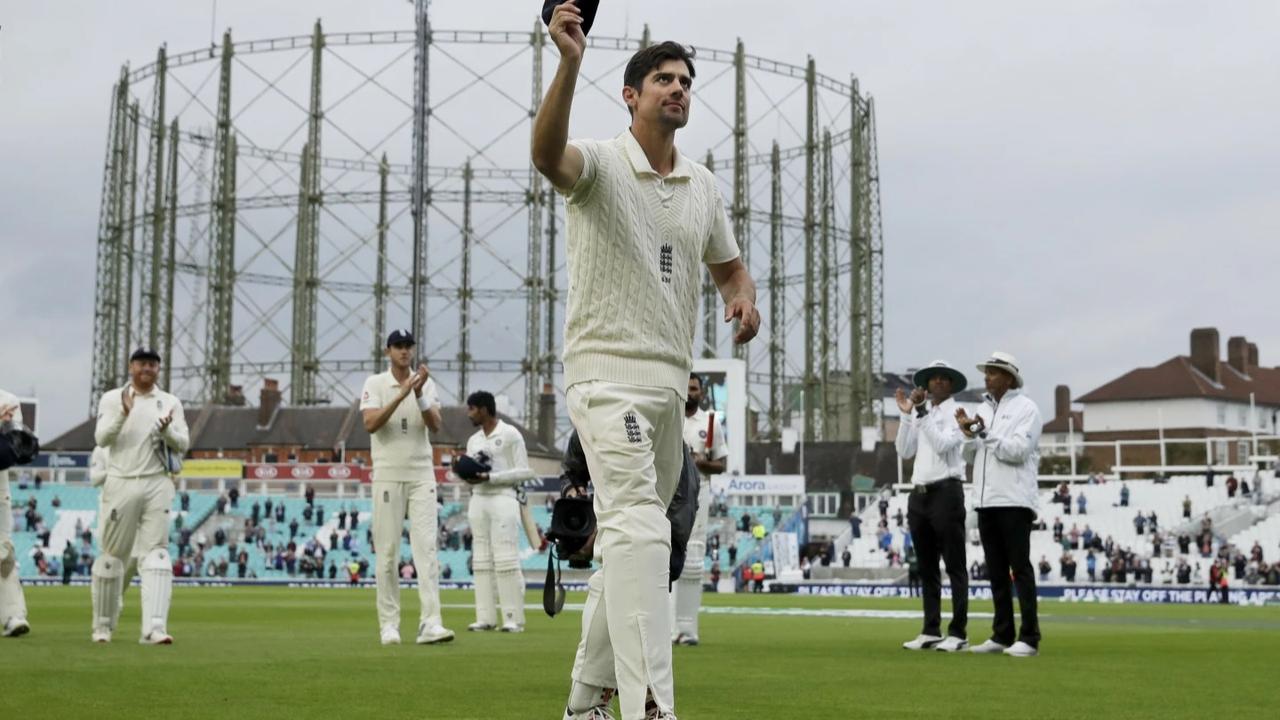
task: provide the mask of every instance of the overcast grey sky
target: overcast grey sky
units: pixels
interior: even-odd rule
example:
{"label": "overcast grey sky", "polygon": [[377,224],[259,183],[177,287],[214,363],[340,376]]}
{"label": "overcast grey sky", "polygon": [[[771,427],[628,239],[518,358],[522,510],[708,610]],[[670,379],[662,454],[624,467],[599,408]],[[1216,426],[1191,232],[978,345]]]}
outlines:
{"label": "overcast grey sky", "polygon": [[[1124,371],[1186,352],[1190,327],[1215,324],[1225,336],[1242,333],[1259,344],[1264,365],[1280,365],[1280,282],[1280,135],[1274,130],[1280,114],[1280,4],[1273,2],[1069,2],[913,2],[713,0],[607,0],[595,34],[634,35],[646,20],[656,36],[729,50],[740,36],[753,54],[802,64],[807,54],[836,78],[853,71],[877,102],[886,261],[886,366],[895,369],[942,357],[967,368],[996,348],[1020,357],[1031,392],[1048,416],[1053,384],[1069,383],[1077,396]],[[0,9],[0,288],[7,322],[0,348],[0,388],[41,397],[45,436],[59,433],[85,416],[90,370],[95,240],[109,90],[122,62],[149,63],[161,41],[177,52],[209,42],[212,2],[131,0],[42,2],[11,0]],[[402,0],[325,1],[221,0],[215,27],[232,26],[238,39],[304,34],[318,15],[328,31],[411,28],[411,6]],[[541,3],[534,0],[437,0],[432,14],[437,28],[527,30]]]}

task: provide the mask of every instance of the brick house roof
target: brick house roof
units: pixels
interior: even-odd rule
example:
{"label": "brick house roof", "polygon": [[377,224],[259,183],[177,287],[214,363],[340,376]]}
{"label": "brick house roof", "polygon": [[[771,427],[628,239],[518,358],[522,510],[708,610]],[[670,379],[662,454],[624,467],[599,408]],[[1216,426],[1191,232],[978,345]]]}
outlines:
{"label": "brick house roof", "polygon": [[1087,403],[1185,398],[1218,399],[1246,403],[1250,402],[1250,393],[1254,393],[1254,401],[1259,405],[1280,406],[1280,368],[1251,367],[1246,375],[1227,362],[1218,361],[1218,383],[1195,368],[1190,357],[1178,355],[1156,366],[1135,369],[1083,395],[1076,402]]}

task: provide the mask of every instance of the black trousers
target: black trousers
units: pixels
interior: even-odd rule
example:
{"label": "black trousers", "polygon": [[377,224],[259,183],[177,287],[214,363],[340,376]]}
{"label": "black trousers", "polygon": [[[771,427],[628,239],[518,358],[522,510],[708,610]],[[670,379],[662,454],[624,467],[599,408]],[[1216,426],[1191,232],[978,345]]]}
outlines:
{"label": "black trousers", "polygon": [[1015,639],[1037,648],[1041,638],[1038,619],[1035,577],[1030,555],[1030,531],[1036,515],[1031,509],[1016,507],[979,509],[979,531],[987,562],[994,605],[993,640],[1005,646],[1014,644],[1015,636],[1012,595],[1016,586],[1021,616],[1021,627]]}
{"label": "black trousers", "polygon": [[908,501],[908,515],[912,540],[917,553],[924,614],[923,634],[941,636],[941,576],[939,561],[943,560],[951,583],[953,616],[946,634],[967,640],[968,578],[967,574],[964,497],[961,483],[957,480],[947,479],[930,486],[925,491],[912,491]]}

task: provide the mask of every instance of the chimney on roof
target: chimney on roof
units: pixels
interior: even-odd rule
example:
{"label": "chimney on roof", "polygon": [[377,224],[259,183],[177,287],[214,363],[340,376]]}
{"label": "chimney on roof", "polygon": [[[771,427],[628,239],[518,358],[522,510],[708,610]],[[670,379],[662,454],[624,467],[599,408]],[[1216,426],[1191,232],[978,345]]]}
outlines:
{"label": "chimney on roof", "polygon": [[1245,337],[1241,336],[1235,336],[1228,339],[1227,353],[1229,365],[1238,372],[1242,374],[1248,374],[1248,343]]}
{"label": "chimney on roof", "polygon": [[235,406],[242,407],[246,405],[246,399],[244,395],[242,385],[230,385],[225,400],[225,404],[229,406]]}
{"label": "chimney on roof", "polygon": [[553,385],[545,382],[539,400],[539,411],[537,435],[541,443],[549,448],[555,448],[556,424],[556,400]]}
{"label": "chimney on roof", "polygon": [[264,380],[260,395],[260,403],[258,415],[258,427],[263,428],[268,427],[275,412],[281,403],[282,397],[277,380],[268,378]]}
{"label": "chimney on roof", "polygon": [[1247,362],[1249,368],[1256,368],[1260,367],[1259,358],[1259,352],[1257,344],[1252,342],[1247,344]]}
{"label": "chimney on roof", "polygon": [[1219,334],[1216,328],[1198,328],[1192,330],[1190,338],[1191,351],[1190,355],[1192,366],[1214,382],[1220,382],[1219,372],[1220,350]]}
{"label": "chimney on roof", "polygon": [[1071,400],[1069,387],[1065,385],[1056,386],[1054,395],[1055,401],[1055,418],[1064,418],[1069,416],[1071,409]]}

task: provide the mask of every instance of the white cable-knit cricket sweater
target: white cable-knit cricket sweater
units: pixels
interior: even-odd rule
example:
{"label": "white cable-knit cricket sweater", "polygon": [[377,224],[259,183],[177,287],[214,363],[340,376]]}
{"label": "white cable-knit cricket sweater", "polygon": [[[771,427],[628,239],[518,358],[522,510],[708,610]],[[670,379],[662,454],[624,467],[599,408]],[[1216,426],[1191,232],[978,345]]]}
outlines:
{"label": "white cable-knit cricket sweater", "polygon": [[567,194],[567,256],[569,280],[565,326],[564,365],[566,387],[589,380],[671,388],[684,398],[693,359],[693,339],[698,314],[703,264],[727,263],[740,255],[712,172],[677,153],[673,171],[664,178],[655,171],[629,129],[610,141],[576,140],[571,143],[583,153],[584,167],[580,179]]}

